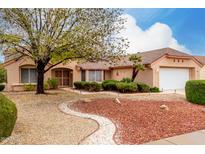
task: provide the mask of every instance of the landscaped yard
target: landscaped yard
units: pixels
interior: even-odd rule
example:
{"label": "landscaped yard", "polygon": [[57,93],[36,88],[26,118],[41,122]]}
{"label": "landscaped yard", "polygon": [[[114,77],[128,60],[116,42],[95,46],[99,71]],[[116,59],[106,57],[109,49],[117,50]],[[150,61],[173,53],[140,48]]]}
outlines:
{"label": "landscaped yard", "polygon": [[[124,94],[118,95],[121,102],[121,105],[115,101],[116,95],[106,94],[100,93],[83,95],[61,90],[51,90],[47,95],[35,95],[35,92],[4,92],[4,94],[16,104],[18,111],[18,118],[12,135],[1,143],[0,144],[80,144],[83,140],[94,132],[100,128],[96,121],[66,114],[59,110],[58,105],[65,102],[69,107],[82,112],[91,113],[106,117],[111,120],[117,127],[114,137],[113,137],[117,144],[139,144],[167,137],[190,132],[201,129],[205,129],[205,114],[202,110],[203,106],[188,103],[183,95],[175,94],[151,94],[147,93],[141,94]],[[169,110],[160,109],[161,104],[168,105]],[[91,101],[82,103],[81,100],[86,98]],[[69,103],[70,100],[74,100],[75,103]]]}
{"label": "landscaped yard", "polygon": [[91,120],[81,118],[65,114],[61,112],[58,108],[58,104],[67,101],[71,99],[76,99],[81,97],[76,94],[72,93],[68,93],[67,91],[56,90],[52,90],[46,95],[35,95],[35,92],[4,92],[5,95],[12,100],[16,104],[18,112],[18,116],[16,124],[14,130],[12,134],[8,139],[3,142],[3,144],[77,144],[85,137],[91,133],[98,128],[97,123]]}
{"label": "landscaped yard", "polygon": [[[143,100],[143,96],[138,97],[139,100],[118,99],[121,101],[121,105],[112,99],[100,99],[90,102],[86,103],[78,102],[72,105],[73,109],[83,112],[97,114],[108,118],[112,120],[116,124],[117,130],[116,134],[114,136],[115,141],[119,144],[141,144],[147,142],[181,134],[191,132],[196,130],[205,129],[205,112],[202,111],[203,106],[191,104],[180,97],[176,94],[168,95],[147,95]],[[164,110],[159,107],[164,104],[164,105],[168,106],[169,110]]]}

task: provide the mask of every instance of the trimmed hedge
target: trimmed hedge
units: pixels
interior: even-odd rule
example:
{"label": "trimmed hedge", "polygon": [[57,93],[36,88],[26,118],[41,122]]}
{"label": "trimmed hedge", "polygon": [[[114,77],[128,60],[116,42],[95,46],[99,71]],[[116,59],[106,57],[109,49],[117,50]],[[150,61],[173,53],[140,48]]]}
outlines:
{"label": "trimmed hedge", "polygon": [[138,88],[139,92],[150,92],[150,86],[144,83],[137,83]]}
{"label": "trimmed hedge", "polygon": [[125,82],[118,82],[117,84],[116,82],[117,90],[122,93],[126,93],[137,92],[138,88],[137,84],[134,82],[127,83]]}
{"label": "trimmed hedge", "polygon": [[3,91],[5,87],[5,85],[1,84],[0,85],[0,91]]}
{"label": "trimmed hedge", "polygon": [[187,81],[186,84],[185,89],[186,95],[186,99],[191,102],[194,103],[198,104],[205,105],[205,80],[189,80],[191,81]]}
{"label": "trimmed hedge", "polygon": [[102,87],[100,83],[94,82],[90,82],[80,81],[76,81],[78,82],[74,82],[74,85],[76,89],[81,89],[86,90],[91,92],[94,91],[96,92],[101,90]]}
{"label": "trimmed hedge", "polygon": [[154,93],[160,92],[159,88],[157,87],[151,87],[150,90],[150,92],[156,92]]}
{"label": "trimmed hedge", "polygon": [[105,90],[116,91],[117,89],[116,83],[120,81],[114,80],[104,80],[102,83],[102,88]]}
{"label": "trimmed hedge", "polygon": [[122,82],[131,83],[132,81],[132,79],[128,78],[124,78],[120,81]]}
{"label": "trimmed hedge", "polygon": [[17,109],[14,103],[7,98],[2,94],[0,94],[0,141],[3,137],[7,137],[10,136],[13,130],[17,117]]}
{"label": "trimmed hedge", "polygon": [[100,91],[102,86],[101,85],[100,83],[94,82],[86,82],[84,85],[84,89],[91,92],[96,92]]}
{"label": "trimmed hedge", "polygon": [[84,81],[78,81],[74,82],[74,85],[76,89],[84,89],[84,86],[86,82]]}

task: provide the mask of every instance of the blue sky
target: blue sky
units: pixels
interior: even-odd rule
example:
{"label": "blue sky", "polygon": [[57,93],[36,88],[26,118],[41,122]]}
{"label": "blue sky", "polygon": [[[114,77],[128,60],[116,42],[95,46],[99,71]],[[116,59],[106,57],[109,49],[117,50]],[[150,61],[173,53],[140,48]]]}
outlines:
{"label": "blue sky", "polygon": [[148,29],[153,25],[156,23],[160,23],[165,24],[172,30],[172,34],[175,39],[177,40],[178,44],[185,46],[189,51],[191,53],[195,55],[205,55],[205,9],[125,9],[125,13],[130,15],[135,18],[136,22],[136,23],[141,29],[146,31]]}

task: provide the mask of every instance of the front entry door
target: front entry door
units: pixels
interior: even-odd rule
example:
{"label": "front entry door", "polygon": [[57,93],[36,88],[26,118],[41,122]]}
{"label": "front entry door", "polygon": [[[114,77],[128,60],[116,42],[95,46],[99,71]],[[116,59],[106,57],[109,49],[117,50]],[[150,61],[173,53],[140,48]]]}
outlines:
{"label": "front entry door", "polygon": [[58,69],[60,70],[56,70],[55,73],[55,77],[56,77],[58,81],[58,85],[61,86],[69,86],[69,70],[63,69]]}

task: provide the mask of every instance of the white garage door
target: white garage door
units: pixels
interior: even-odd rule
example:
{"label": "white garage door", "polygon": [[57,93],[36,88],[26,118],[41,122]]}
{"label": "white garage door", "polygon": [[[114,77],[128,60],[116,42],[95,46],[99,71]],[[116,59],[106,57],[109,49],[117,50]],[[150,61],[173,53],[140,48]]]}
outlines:
{"label": "white garage door", "polygon": [[189,69],[179,68],[160,68],[160,89],[166,90],[173,89],[184,89],[185,87],[186,81],[189,80]]}

